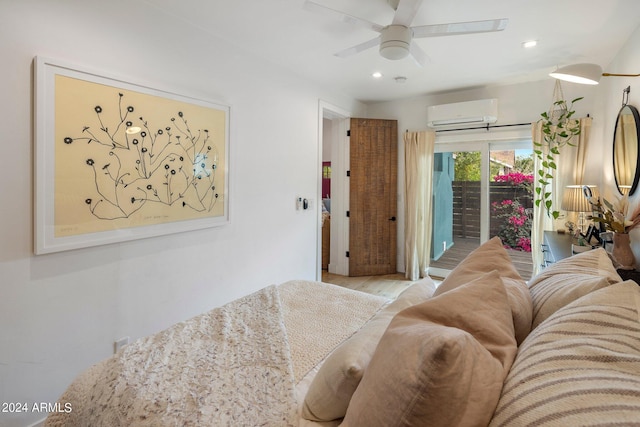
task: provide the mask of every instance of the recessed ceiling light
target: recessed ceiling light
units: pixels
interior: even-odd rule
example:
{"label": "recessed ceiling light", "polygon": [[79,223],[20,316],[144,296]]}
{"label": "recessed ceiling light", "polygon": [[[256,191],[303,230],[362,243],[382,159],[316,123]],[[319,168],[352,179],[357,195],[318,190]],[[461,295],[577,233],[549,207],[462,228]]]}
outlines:
{"label": "recessed ceiling light", "polygon": [[523,42],[522,45],[525,48],[532,48],[536,46],[537,44],[537,40],[529,40]]}
{"label": "recessed ceiling light", "polygon": [[383,76],[381,72],[374,72],[372,75],[372,77],[378,79],[382,77]]}

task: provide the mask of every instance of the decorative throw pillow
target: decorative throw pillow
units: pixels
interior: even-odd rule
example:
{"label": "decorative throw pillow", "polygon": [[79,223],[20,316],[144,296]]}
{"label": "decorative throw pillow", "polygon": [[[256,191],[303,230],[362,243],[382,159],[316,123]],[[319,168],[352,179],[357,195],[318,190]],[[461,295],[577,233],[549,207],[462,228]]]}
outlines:
{"label": "decorative throw pillow", "polygon": [[560,309],[534,330],[520,347],[517,357],[505,381],[502,395],[490,426],[495,427],[527,425],[539,425],[560,427],[584,425],[638,425],[640,410],[640,296],[640,288],[634,281],[626,281],[593,292]]}
{"label": "decorative throw pillow", "polygon": [[533,303],[533,313],[532,330],[557,310],[585,295],[596,290],[622,281],[605,250],[600,248],[564,259],[548,267],[529,282],[529,288]]}
{"label": "decorative throw pillow", "polygon": [[435,283],[429,278],[425,278],[406,289],[392,302],[379,312],[355,334],[335,349],[328,357],[322,365],[313,380],[305,397],[302,412],[303,418],[315,421],[327,421],[343,418],[345,414],[351,398],[357,387],[381,337],[395,314],[404,309],[413,305],[421,303],[429,299],[435,290]]}
{"label": "decorative throw pillow", "polygon": [[528,287],[514,266],[508,253],[499,237],[494,237],[483,244],[467,255],[465,259],[458,264],[437,288],[434,297],[471,281],[480,275],[497,269],[508,293],[516,334],[517,343],[521,343],[531,330],[532,314],[532,302]]}
{"label": "decorative throw pillow", "polygon": [[529,281],[529,288],[535,287],[537,283],[557,274],[586,274],[606,278],[610,284],[618,283],[622,281],[606,251],[602,248],[593,249],[561,260],[549,266]]}
{"label": "decorative throw pillow", "polygon": [[511,312],[506,291],[498,272],[494,271],[421,304],[406,309],[396,315],[381,339],[361,382],[353,396],[342,425],[347,426],[421,426],[488,425],[499,398],[503,383],[517,351]]}

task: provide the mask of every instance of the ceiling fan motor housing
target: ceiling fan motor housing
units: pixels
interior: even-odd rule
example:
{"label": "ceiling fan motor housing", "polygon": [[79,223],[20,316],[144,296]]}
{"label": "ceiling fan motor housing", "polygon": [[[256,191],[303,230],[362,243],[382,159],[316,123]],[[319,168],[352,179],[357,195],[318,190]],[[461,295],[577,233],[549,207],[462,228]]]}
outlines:
{"label": "ceiling fan motor housing", "polygon": [[381,41],[379,51],[382,56],[391,60],[397,60],[402,59],[408,56],[412,37],[412,30],[406,26],[400,25],[390,25],[381,30]]}

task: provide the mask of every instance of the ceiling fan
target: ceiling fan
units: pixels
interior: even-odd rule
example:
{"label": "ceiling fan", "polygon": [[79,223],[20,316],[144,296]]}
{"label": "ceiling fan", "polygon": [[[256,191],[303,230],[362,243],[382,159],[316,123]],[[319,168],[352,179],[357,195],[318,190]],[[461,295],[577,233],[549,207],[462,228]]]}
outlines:
{"label": "ceiling fan", "polygon": [[376,38],[335,53],[335,56],[345,58],[373,47],[379,46],[380,55],[391,60],[397,60],[405,58],[410,54],[419,66],[424,66],[427,61],[427,55],[418,45],[411,42],[415,38],[436,37],[500,31],[504,30],[508,22],[508,18],[418,26],[410,26],[421,5],[424,0],[386,0],[396,10],[392,23],[386,26],[371,22],[365,19],[350,15],[322,5],[311,0],[306,0],[304,6],[307,10],[338,18],[345,22],[361,26],[380,33]]}

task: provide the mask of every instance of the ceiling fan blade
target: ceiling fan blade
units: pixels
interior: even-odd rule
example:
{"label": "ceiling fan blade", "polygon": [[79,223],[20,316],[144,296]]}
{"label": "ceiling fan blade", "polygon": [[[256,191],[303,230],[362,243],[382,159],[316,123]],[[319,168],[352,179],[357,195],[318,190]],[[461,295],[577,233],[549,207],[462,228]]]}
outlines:
{"label": "ceiling fan blade", "polygon": [[380,36],[363,43],[354,46],[343,50],[333,54],[338,57],[345,58],[356,54],[372,47],[379,46],[380,42]]}
{"label": "ceiling fan blade", "polygon": [[420,7],[423,1],[424,0],[400,0],[397,7],[392,24],[393,25],[402,25],[410,28],[412,22]]}
{"label": "ceiling fan blade", "polygon": [[309,0],[306,0],[303,6],[303,8],[309,11],[334,18],[350,24],[356,25],[379,32],[385,27],[380,25],[358,17],[351,15],[342,12],[322,5]]}
{"label": "ceiling fan blade", "polygon": [[410,46],[410,51],[412,58],[416,64],[420,67],[424,67],[430,60],[428,56],[423,49],[418,46],[415,42],[412,42]]}
{"label": "ceiling fan blade", "polygon": [[508,18],[501,18],[503,19],[498,19],[478,21],[474,21],[455,23],[428,25],[412,27],[414,38],[433,37],[456,35],[501,31],[505,29],[508,22]]}

